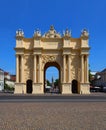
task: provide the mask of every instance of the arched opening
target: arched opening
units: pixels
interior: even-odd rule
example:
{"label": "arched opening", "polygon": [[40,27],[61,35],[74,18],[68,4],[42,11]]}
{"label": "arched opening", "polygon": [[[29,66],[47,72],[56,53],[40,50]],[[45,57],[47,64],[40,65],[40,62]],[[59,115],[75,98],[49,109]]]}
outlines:
{"label": "arched opening", "polygon": [[78,93],[78,81],[76,80],[72,80],[72,93]]}
{"label": "arched opening", "polygon": [[26,88],[27,93],[32,93],[33,90],[32,85],[32,80],[28,79],[30,80],[27,80],[26,85],[27,90]]}
{"label": "arched opening", "polygon": [[45,64],[44,71],[44,93],[61,93],[61,85],[60,78],[61,80],[60,76],[61,78],[60,73],[60,67],[58,63],[54,62],[49,62]]}

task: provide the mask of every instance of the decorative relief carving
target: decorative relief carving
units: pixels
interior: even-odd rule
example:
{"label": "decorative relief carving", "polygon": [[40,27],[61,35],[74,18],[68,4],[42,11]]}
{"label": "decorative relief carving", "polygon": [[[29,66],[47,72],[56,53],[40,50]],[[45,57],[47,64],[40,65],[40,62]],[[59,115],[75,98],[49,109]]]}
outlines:
{"label": "decorative relief carving", "polygon": [[25,81],[30,78],[29,70],[26,70],[25,73]]}
{"label": "decorative relief carving", "polygon": [[16,37],[18,37],[19,36],[24,37],[24,33],[22,29],[18,29],[16,32]]}
{"label": "decorative relief carving", "polygon": [[81,33],[81,37],[87,37],[88,38],[89,37],[89,33],[88,33],[87,29],[83,29]]}
{"label": "decorative relief carving", "polygon": [[33,72],[29,70],[26,70],[25,73],[24,77],[25,75],[25,81],[29,80],[27,79],[32,79],[33,74],[32,76]]}
{"label": "decorative relief carving", "polygon": [[41,37],[41,33],[39,29],[38,28],[35,32],[34,30],[34,37]]}
{"label": "decorative relief carving", "polygon": [[25,57],[25,69],[33,69],[33,56],[28,56],[30,55],[26,56]]}
{"label": "decorative relief carving", "polygon": [[78,68],[80,64],[78,63],[81,63],[77,61],[79,61],[79,57],[76,55],[75,56],[71,56],[71,62],[72,60],[71,65],[74,66],[76,68]]}
{"label": "decorative relief carving", "polygon": [[67,28],[63,34],[65,37],[71,37],[71,33]]}
{"label": "decorative relief carving", "polygon": [[61,37],[59,33],[55,32],[57,31],[55,30],[53,25],[51,25],[50,30],[46,33],[45,33],[43,37],[50,38],[60,38]]}
{"label": "decorative relief carving", "polygon": [[48,62],[55,62],[56,60],[56,56],[49,55],[46,55],[42,56],[42,63],[44,63],[44,64]]}
{"label": "decorative relief carving", "polygon": [[79,59],[77,55],[73,55],[72,57],[71,55],[71,71],[72,79],[78,79],[78,74],[79,62],[78,63]]}
{"label": "decorative relief carving", "polygon": [[62,57],[58,55],[42,55],[42,70],[43,70],[46,63],[49,62],[57,62],[61,67],[62,65]]}
{"label": "decorative relief carving", "polygon": [[71,71],[71,75],[72,79],[75,79],[75,68],[72,68]]}

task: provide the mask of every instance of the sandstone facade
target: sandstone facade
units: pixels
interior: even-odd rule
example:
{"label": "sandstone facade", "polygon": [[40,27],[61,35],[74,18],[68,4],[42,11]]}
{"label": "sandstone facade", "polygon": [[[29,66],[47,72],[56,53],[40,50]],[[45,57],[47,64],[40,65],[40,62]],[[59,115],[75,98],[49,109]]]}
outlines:
{"label": "sandstone facade", "polygon": [[16,31],[16,45],[15,49],[16,53],[16,78],[15,89],[15,93],[24,93],[41,94],[45,93],[45,77],[46,69],[51,66],[55,66],[59,71],[59,89],[60,93],[65,94],[70,94],[75,93],[84,94],[89,93],[89,89],[88,70],[88,62],[89,50],[90,48],[88,44],[89,35],[87,31],[87,30],[84,29],[81,33],[81,34],[80,38],[73,38],[67,28],[62,37],[59,33],[57,33],[53,26],[51,26],[49,31],[43,35],[40,34],[42,33],[38,30],[35,31],[33,37],[31,38],[25,38],[24,36],[24,32],[21,30]]}

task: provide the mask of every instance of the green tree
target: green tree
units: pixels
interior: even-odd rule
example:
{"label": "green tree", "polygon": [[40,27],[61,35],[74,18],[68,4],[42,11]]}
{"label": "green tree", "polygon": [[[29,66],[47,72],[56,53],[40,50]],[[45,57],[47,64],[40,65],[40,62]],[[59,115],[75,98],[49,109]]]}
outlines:
{"label": "green tree", "polygon": [[59,84],[59,79],[56,79],[54,83],[55,86],[58,86]]}
{"label": "green tree", "polygon": [[91,70],[89,70],[89,80],[90,84],[92,81],[92,77]]}
{"label": "green tree", "polygon": [[14,88],[5,83],[4,86],[4,88],[5,90],[14,91]]}
{"label": "green tree", "polygon": [[47,86],[51,86],[51,82],[50,84],[49,80],[47,80]]}

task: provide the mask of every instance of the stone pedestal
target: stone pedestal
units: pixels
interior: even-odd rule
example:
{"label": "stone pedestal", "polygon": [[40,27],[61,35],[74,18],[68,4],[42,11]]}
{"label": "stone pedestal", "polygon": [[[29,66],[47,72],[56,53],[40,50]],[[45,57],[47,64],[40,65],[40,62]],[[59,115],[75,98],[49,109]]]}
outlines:
{"label": "stone pedestal", "polygon": [[90,87],[89,83],[80,83],[80,94],[90,94]]}
{"label": "stone pedestal", "polygon": [[15,89],[14,93],[17,94],[22,93],[20,94],[25,94],[26,92],[26,84],[24,83],[15,83]]}
{"label": "stone pedestal", "polygon": [[62,94],[72,94],[71,85],[70,83],[62,83]]}
{"label": "stone pedestal", "polygon": [[32,93],[35,94],[44,94],[44,89],[43,91],[44,88],[42,84],[43,83],[34,83],[33,85],[33,89]]}

